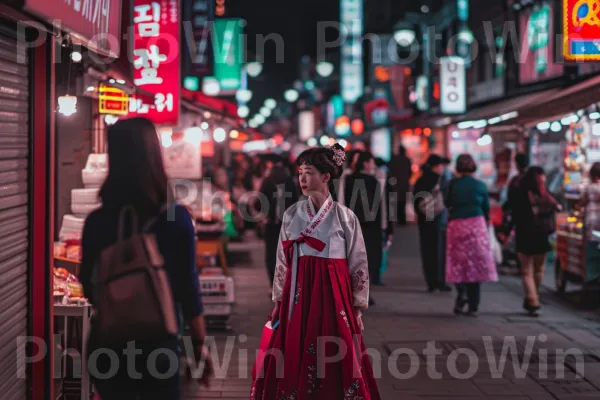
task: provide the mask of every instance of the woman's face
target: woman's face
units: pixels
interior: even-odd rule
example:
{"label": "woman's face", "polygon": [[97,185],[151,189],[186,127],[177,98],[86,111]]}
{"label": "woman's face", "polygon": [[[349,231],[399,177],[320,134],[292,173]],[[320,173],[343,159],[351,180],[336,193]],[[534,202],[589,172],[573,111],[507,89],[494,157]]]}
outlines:
{"label": "woman's face", "polygon": [[310,165],[301,165],[298,170],[299,180],[300,186],[304,195],[309,196],[313,193],[318,192],[322,193],[328,186],[329,178],[330,178],[329,174],[323,174],[318,171],[314,166]]}

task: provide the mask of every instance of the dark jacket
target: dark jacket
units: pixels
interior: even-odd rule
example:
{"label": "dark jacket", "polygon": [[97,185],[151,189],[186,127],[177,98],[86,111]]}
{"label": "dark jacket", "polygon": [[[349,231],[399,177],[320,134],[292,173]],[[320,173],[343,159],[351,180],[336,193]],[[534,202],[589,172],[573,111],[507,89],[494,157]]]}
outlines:
{"label": "dark jacket", "polygon": [[[257,202],[258,208],[262,207],[264,212],[266,212],[267,224],[276,225],[281,224],[283,214],[289,207],[297,202],[299,198],[298,190],[293,178],[289,177],[286,172],[284,167],[273,167],[269,176],[265,178],[261,186],[260,192],[262,197],[269,202],[264,204]],[[265,205],[269,208],[264,209]]]}
{"label": "dark jacket", "polygon": [[440,183],[440,175],[432,171],[429,167],[425,166],[423,169],[423,174],[417,181],[414,186],[413,190],[414,206],[415,212],[418,218],[418,223],[424,223],[428,222],[425,215],[420,211],[419,206],[424,199],[420,193],[431,193],[436,186]]}
{"label": "dark jacket", "polygon": [[406,195],[410,189],[410,178],[412,175],[412,163],[410,159],[405,155],[397,155],[392,158],[388,169],[390,178],[395,178],[396,183],[393,187],[394,191],[398,194],[398,198],[402,201],[406,201]]}
{"label": "dark jacket", "polygon": [[[201,301],[197,268],[196,264],[195,231],[191,216],[185,207],[178,205],[173,208],[174,214],[163,212],[159,217],[152,230],[156,235],[158,246],[165,263],[164,267],[168,275],[176,307],[182,311],[184,319],[189,320],[202,314],[203,306]],[[95,304],[95,287],[93,279],[95,275],[96,263],[102,251],[117,241],[119,212],[103,207],[90,214],[85,222],[82,240],[82,260],[79,278],[83,286],[84,294],[91,304]],[[178,343],[151,343],[155,348],[176,346]],[[89,345],[93,347],[94,330],[92,325],[92,337]],[[140,220],[140,227],[145,224]]]}
{"label": "dark jacket", "polygon": [[361,173],[354,173],[345,177],[344,197],[345,205],[355,213],[362,227],[367,226],[373,229],[377,226],[381,227],[382,223],[381,202],[382,202],[380,185],[378,181],[374,176]]}

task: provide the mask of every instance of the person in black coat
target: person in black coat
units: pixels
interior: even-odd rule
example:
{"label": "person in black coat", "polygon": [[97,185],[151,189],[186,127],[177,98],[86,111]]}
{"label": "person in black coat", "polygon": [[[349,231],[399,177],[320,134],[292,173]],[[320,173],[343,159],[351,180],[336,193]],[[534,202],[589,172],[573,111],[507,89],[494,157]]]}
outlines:
{"label": "person in black coat", "polygon": [[299,195],[298,190],[293,178],[282,161],[279,161],[274,164],[269,175],[264,180],[261,186],[260,193],[262,198],[267,200],[258,202],[258,207],[263,207],[261,211],[263,215],[265,250],[266,266],[271,288],[273,285],[276,263],[277,249],[282,222],[283,215],[287,208],[288,208],[299,200]]}
{"label": "person in black coat", "polygon": [[397,221],[398,225],[406,225],[407,223],[406,209],[407,199],[407,195],[410,191],[410,179],[412,175],[412,162],[406,154],[406,149],[401,145],[398,150],[398,154],[393,157],[389,165],[389,174],[390,178],[394,178],[393,187],[396,193],[397,199],[396,203],[397,211]]}
{"label": "person in black coat", "polygon": [[415,184],[413,190],[414,207],[418,222],[422,264],[426,283],[429,292],[433,292],[437,290],[444,291],[451,291],[451,288],[444,284],[443,273],[444,266],[440,261],[440,232],[442,228],[442,223],[443,213],[432,218],[428,218],[420,209],[420,203],[425,200],[423,193],[432,194],[437,186],[441,190],[439,187],[442,175],[448,160],[434,154],[428,158],[426,163],[422,168],[422,175]]}
{"label": "person in black coat", "polygon": [[[382,202],[387,200],[382,198],[382,191],[379,182],[375,176],[376,166],[373,155],[368,152],[360,152],[353,173],[345,177],[344,194],[345,205],[353,211],[359,220],[365,243],[369,267],[370,281],[373,285],[380,282],[380,269],[382,261],[384,241],[382,239]],[[391,236],[392,224],[387,224],[388,228],[387,234]],[[370,299],[370,304],[374,304],[374,300]]]}

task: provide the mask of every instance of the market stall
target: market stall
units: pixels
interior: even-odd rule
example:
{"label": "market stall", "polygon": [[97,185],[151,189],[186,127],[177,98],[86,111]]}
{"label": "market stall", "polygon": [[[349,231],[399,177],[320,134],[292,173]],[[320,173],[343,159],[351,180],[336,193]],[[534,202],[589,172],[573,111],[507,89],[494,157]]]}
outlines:
{"label": "market stall", "polygon": [[[566,127],[563,144],[562,187],[563,198],[566,205],[565,212],[560,214],[557,219],[555,274],[557,291],[562,294],[566,291],[568,282],[575,282],[583,285],[582,303],[587,303],[588,294],[593,291],[594,284],[597,280],[600,267],[600,242],[590,236],[589,231],[585,225],[587,211],[582,205],[581,199],[586,187],[589,183],[588,171],[593,163],[600,161],[600,123],[596,122],[596,117],[600,118],[594,106],[589,110],[566,116],[561,120]],[[555,128],[558,132],[558,124],[551,123]],[[544,128],[546,124],[542,125],[538,124],[538,128]]]}

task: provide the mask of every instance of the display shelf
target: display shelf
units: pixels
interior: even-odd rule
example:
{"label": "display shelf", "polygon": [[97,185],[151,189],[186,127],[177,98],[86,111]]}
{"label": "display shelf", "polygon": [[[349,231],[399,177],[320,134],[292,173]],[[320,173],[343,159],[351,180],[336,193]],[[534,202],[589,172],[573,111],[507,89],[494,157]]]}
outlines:
{"label": "display shelf", "polygon": [[[92,307],[88,304],[83,305],[79,304],[70,305],[54,304],[54,317],[63,317],[63,330],[64,334],[62,348],[68,348],[67,338],[68,326],[68,322],[69,318],[76,318],[80,324],[80,330],[82,339],[81,350],[81,385],[80,400],[90,400],[91,388],[90,378],[88,373],[87,362],[87,347],[90,328],[90,320],[92,312]],[[67,354],[61,354],[61,366],[63,373],[66,371]]]}

